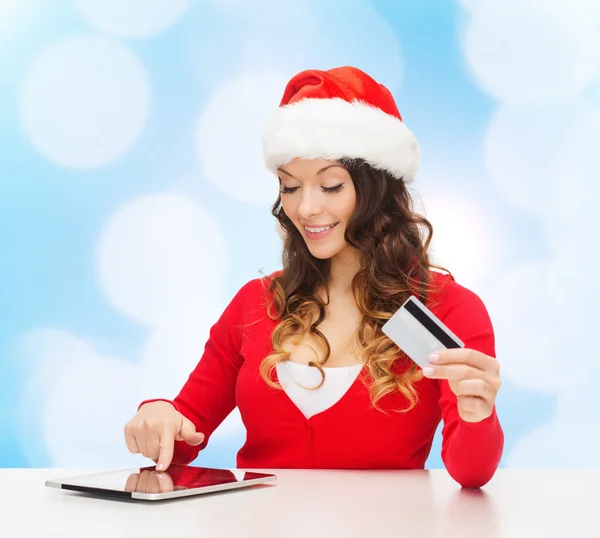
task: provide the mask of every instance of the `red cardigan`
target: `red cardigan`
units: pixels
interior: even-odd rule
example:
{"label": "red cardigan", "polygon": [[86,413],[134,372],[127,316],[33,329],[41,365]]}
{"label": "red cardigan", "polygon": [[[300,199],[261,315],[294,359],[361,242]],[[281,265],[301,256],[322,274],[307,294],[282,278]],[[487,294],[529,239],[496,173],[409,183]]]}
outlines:
{"label": "red cardigan", "polygon": [[[445,380],[423,379],[416,383],[420,403],[408,413],[383,413],[373,408],[363,379],[367,375],[365,369],[343,397],[330,408],[307,419],[282,390],[272,389],[259,377],[259,363],[272,350],[271,335],[276,323],[266,315],[266,305],[270,298],[267,278],[251,280],[240,289],[211,330],[201,359],[172,404],[206,436],[201,446],[193,447],[182,441],[175,441],[174,463],[191,463],[207,444],[212,433],[234,408],[238,407],[247,432],[246,442],[237,454],[237,467],[242,468],[333,468],[356,469],[423,469],[438,425],[443,418],[442,459],[450,475],[463,487],[480,487],[490,480],[498,467],[503,450],[504,436],[495,409],[490,417],[476,424],[463,421],[457,412],[457,399]],[[468,347],[495,357],[495,346],[493,328],[485,306],[477,295],[455,282],[451,276],[432,272],[440,286],[439,305],[431,309]],[[406,406],[405,397],[396,392],[382,398],[377,404],[383,409],[397,409]]]}

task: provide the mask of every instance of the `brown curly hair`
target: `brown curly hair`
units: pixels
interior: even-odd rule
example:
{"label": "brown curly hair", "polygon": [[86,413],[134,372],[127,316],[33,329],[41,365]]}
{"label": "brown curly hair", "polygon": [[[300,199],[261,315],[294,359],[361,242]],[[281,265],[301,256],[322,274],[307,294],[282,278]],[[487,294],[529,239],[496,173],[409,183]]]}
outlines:
{"label": "brown curly hair", "polygon": [[[408,399],[409,405],[403,412],[411,409],[417,404],[417,394],[412,384],[423,377],[422,373],[382,331],[381,327],[412,293],[426,303],[432,290],[431,268],[446,269],[430,263],[428,251],[433,232],[431,223],[413,210],[413,201],[404,182],[360,160],[341,159],[340,163],[348,170],[356,189],[356,206],[345,232],[345,240],[360,253],[360,268],[352,280],[353,295],[362,317],[357,337],[360,351],[371,380],[370,393],[372,404],[379,409],[376,402],[384,396],[397,390]],[[323,345],[326,351],[323,361],[312,361],[308,364],[319,369],[322,376],[321,386],[325,378],[323,366],[330,356],[330,344],[318,327],[325,317],[326,304],[318,295],[318,290],[327,290],[331,259],[318,259],[311,254],[301,234],[283,210],[280,195],[271,210],[285,232],[284,244],[282,256],[283,270],[271,279],[269,287],[274,302],[268,306],[268,315],[273,320],[280,320],[272,335],[273,353],[264,358],[260,367],[260,375],[272,388],[282,388],[273,375],[277,363],[289,360],[291,354],[283,349],[284,344],[290,337],[297,344],[306,333],[314,335]],[[399,359],[410,365],[401,372],[395,371]]]}

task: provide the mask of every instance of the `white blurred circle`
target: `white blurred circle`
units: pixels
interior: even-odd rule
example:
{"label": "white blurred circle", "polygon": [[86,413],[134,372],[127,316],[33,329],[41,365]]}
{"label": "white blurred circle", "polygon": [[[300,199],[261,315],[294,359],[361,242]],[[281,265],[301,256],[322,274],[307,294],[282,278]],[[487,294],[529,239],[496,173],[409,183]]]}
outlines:
{"label": "white blurred circle", "polygon": [[102,31],[126,37],[138,37],[154,35],[161,32],[178,21],[190,6],[192,0],[76,0],[76,6],[84,17],[93,25]]}
{"label": "white blurred circle", "polygon": [[67,370],[78,360],[85,360],[96,355],[93,348],[86,342],[64,330],[52,328],[31,329],[19,338],[20,357],[29,371],[27,380],[21,387],[17,412],[19,439],[22,450],[29,464],[33,467],[46,467],[50,465],[46,448],[40,441],[43,435],[44,411],[49,393],[54,385]]}
{"label": "white blurred circle", "polygon": [[592,466],[596,464],[600,448],[600,407],[594,403],[597,391],[597,382],[600,371],[600,360],[597,355],[590,353],[583,357],[577,354],[573,354],[573,359],[564,367],[569,370],[565,374],[565,382],[559,391],[559,397],[556,409],[556,418],[555,427],[560,433],[558,440],[559,446],[566,452],[574,455],[581,466]]}
{"label": "white blurred circle", "polygon": [[600,243],[598,239],[598,229],[600,229],[600,215],[597,209],[600,199],[599,193],[595,190],[590,193],[589,198],[591,202],[590,207],[575,213],[570,217],[557,214],[547,218],[544,223],[548,242],[554,255],[562,265],[570,267],[572,272],[571,282],[577,282],[578,288],[575,293],[581,293],[578,299],[587,303],[590,313],[597,309],[595,301],[600,300],[600,288],[588,285],[597,278],[597,269],[600,264]]}
{"label": "white blurred circle", "polygon": [[517,0],[507,0],[502,2],[486,1],[474,11],[469,21],[464,44],[465,53],[473,74],[489,94],[504,102],[552,103],[575,96],[590,83],[600,68],[600,45],[595,18],[586,9],[574,9],[571,3],[558,0],[535,0],[528,2]]}
{"label": "white blurred circle", "polygon": [[562,139],[563,145],[557,150],[557,162],[551,176],[548,216],[550,219],[557,214],[567,218],[576,218],[578,213],[591,208],[597,210],[600,194],[600,107],[589,108],[584,116],[578,116]]}
{"label": "white blurred circle", "polygon": [[[22,31],[31,7],[21,0],[0,0],[0,45],[9,45],[7,37],[11,37],[17,28]],[[0,54],[5,51],[11,53],[11,49],[0,47]]]}
{"label": "white blurred circle", "polygon": [[261,138],[264,125],[269,116],[278,106],[287,81],[283,78],[275,75],[247,74],[231,81],[216,91],[208,102],[199,119],[197,127],[196,146],[206,178],[225,194],[238,201],[260,205],[272,205],[278,197],[278,181],[266,168],[262,157]]}
{"label": "white blurred circle", "polygon": [[[582,166],[575,162],[564,148],[570,139],[573,129],[595,109],[589,103],[580,100],[552,106],[535,106],[507,105],[499,109],[489,124],[485,137],[485,161],[489,176],[497,189],[511,202],[521,209],[540,216],[554,212],[561,200],[552,198],[553,177],[557,176],[557,166],[561,157],[574,166]],[[563,192],[573,184],[572,174],[567,170],[561,170],[560,183]]]}
{"label": "white blurred circle", "polygon": [[[596,269],[600,261],[600,243],[597,237],[597,231],[600,227],[600,181],[598,181],[600,165],[600,109],[595,108],[565,133],[563,144],[557,151],[556,163],[549,177],[547,201],[544,205],[545,212],[543,220],[549,243],[555,255],[573,266],[575,271],[585,274],[585,279],[588,283],[596,278]],[[599,298],[595,288],[585,284],[580,288],[585,297]]]}
{"label": "white blurred circle", "polygon": [[[600,432],[597,421],[577,421],[577,416],[571,416],[566,420],[558,419],[547,425],[534,429],[516,443],[504,458],[504,463],[507,468],[550,468],[554,467],[567,468],[588,468],[597,466],[598,453],[600,449]],[[588,399],[594,398],[594,392],[586,394]]]}
{"label": "white blurred circle", "polygon": [[150,104],[150,88],[144,68],[137,58],[124,46],[106,37],[85,35],[61,39],[43,49],[34,60],[26,73],[20,97],[21,117],[23,126],[35,147],[49,159],[61,165],[78,168],[96,167],[113,161],[127,151],[137,140],[147,120]]}
{"label": "white blurred circle", "polygon": [[588,327],[574,312],[580,311],[581,302],[572,271],[555,261],[535,261],[518,266],[500,276],[488,297],[487,306],[495,326],[497,356],[501,366],[501,376],[524,388],[548,393],[558,390],[565,382],[565,372],[571,357],[582,356],[587,351],[586,344],[590,340],[586,335]]}
{"label": "white blurred circle", "polygon": [[506,455],[503,459],[506,468],[548,468],[567,465],[566,459],[570,456],[564,452],[558,442],[558,433],[552,424],[542,426],[531,431],[516,443]]}
{"label": "white blurred circle", "polygon": [[203,356],[211,328],[217,321],[225,308],[211,301],[203,301],[201,308],[189,313],[180,312],[174,314],[153,331],[144,346],[140,365],[142,369],[142,382],[144,398],[149,399],[157,396],[174,399],[177,395]]}
{"label": "white blurred circle", "polygon": [[12,15],[17,12],[19,8],[23,3],[18,0],[3,0],[0,4],[0,19],[2,22]]}
{"label": "white blurred circle", "polygon": [[152,325],[158,325],[180,312],[202,312],[203,305],[217,297],[225,283],[227,268],[227,253],[224,238],[217,223],[198,203],[184,197],[168,194],[143,196],[124,206],[111,217],[102,232],[97,249],[97,265],[100,282],[111,303],[122,312],[137,320]]}
{"label": "white blurred circle", "polygon": [[[249,34],[242,51],[244,69],[251,71],[270,69],[290,76],[305,69],[328,69],[349,64],[363,70],[394,92],[400,87],[404,72],[401,48],[397,34],[386,19],[363,0],[347,0],[341,12],[337,3],[308,0],[304,2],[282,2],[272,5],[267,9],[257,10],[253,20],[249,22]],[[367,34],[368,38],[357,38]]]}
{"label": "white blurred circle", "polygon": [[[481,289],[486,276],[491,272],[501,256],[504,248],[502,239],[496,231],[493,220],[483,201],[478,202],[472,195],[457,190],[447,191],[437,188],[429,190],[423,189],[422,203],[425,208],[421,211],[433,226],[433,236],[429,252],[431,261],[448,269],[460,284],[473,289]],[[415,197],[415,206],[418,207],[419,199]]]}
{"label": "white blurred circle", "polygon": [[139,367],[111,358],[94,356],[90,357],[79,357],[54,380],[42,411],[44,415],[44,439],[54,466],[61,467],[110,467],[134,465],[141,457],[129,453],[125,442],[123,430],[125,425],[135,414],[140,401],[139,394]]}
{"label": "white blurred circle", "polygon": [[468,12],[472,12],[476,9],[480,8],[483,3],[487,1],[492,1],[490,0],[457,0],[457,2],[462,8]]}
{"label": "white blurred circle", "polygon": [[247,0],[204,0],[209,4],[222,10],[228,12],[229,15],[237,16],[252,17],[258,16],[258,13],[276,8],[280,0],[255,0],[251,2]]}
{"label": "white blurred circle", "polygon": [[23,357],[30,365],[34,364],[38,367],[46,367],[60,369],[67,366],[71,360],[75,360],[79,357],[88,357],[96,355],[92,345],[80,338],[65,330],[56,328],[31,329],[19,338],[19,346]]}

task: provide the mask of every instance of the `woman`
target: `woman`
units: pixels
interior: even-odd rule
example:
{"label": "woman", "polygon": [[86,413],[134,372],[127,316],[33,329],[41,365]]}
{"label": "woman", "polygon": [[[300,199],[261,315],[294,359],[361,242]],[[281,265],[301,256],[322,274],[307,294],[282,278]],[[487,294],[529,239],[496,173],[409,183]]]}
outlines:
{"label": "woman", "polygon": [[[240,468],[424,468],[439,421],[444,419],[442,457],[449,474],[464,487],[480,487],[489,481],[497,469],[503,450],[503,432],[496,413],[495,400],[500,384],[491,322],[481,299],[430,264],[427,252],[432,232],[430,222],[413,212],[407,188],[419,168],[420,149],[413,135],[405,125],[389,90],[356,68],[345,67],[324,71],[304,71],[291,79],[263,137],[264,161],[279,179],[280,194],[272,210],[284,234],[283,269],[267,277],[251,280],[240,289],[211,330],[202,358],[175,400],[145,400],[124,430],[129,451],[154,459],[160,472],[172,463],[191,463],[226,416],[237,406],[247,430],[247,438],[236,459]],[[445,350],[430,358],[432,366],[421,369],[382,333],[381,327],[411,294],[418,296],[466,344],[464,349]]]}

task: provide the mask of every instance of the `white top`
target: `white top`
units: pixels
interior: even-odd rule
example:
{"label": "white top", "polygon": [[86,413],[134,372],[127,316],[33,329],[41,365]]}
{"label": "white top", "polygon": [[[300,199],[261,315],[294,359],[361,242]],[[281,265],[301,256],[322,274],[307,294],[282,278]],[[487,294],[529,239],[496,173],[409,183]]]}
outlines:
{"label": "white top", "polygon": [[305,365],[294,362],[288,360],[277,364],[276,369],[279,381],[288,396],[307,419],[329,408],[339,401],[352,385],[361,371],[363,365],[359,363],[347,367],[325,368],[325,380],[322,386],[317,389],[312,388],[318,386],[322,378],[320,371],[315,367]]}
{"label": "white top", "polygon": [[[598,538],[598,487],[600,483],[600,469],[500,469],[482,491],[462,490],[444,469],[398,471],[275,469],[277,482],[252,488],[159,502],[136,502],[94,498],[88,495],[45,487],[44,480],[95,472],[100,469],[9,469],[0,469],[0,505],[2,509],[0,537],[91,538],[143,536],[147,538],[163,538],[174,535],[231,538],[288,538],[322,537],[365,538],[369,536],[424,538],[509,538],[556,537]],[[122,445],[114,445],[114,456],[128,452]]]}

